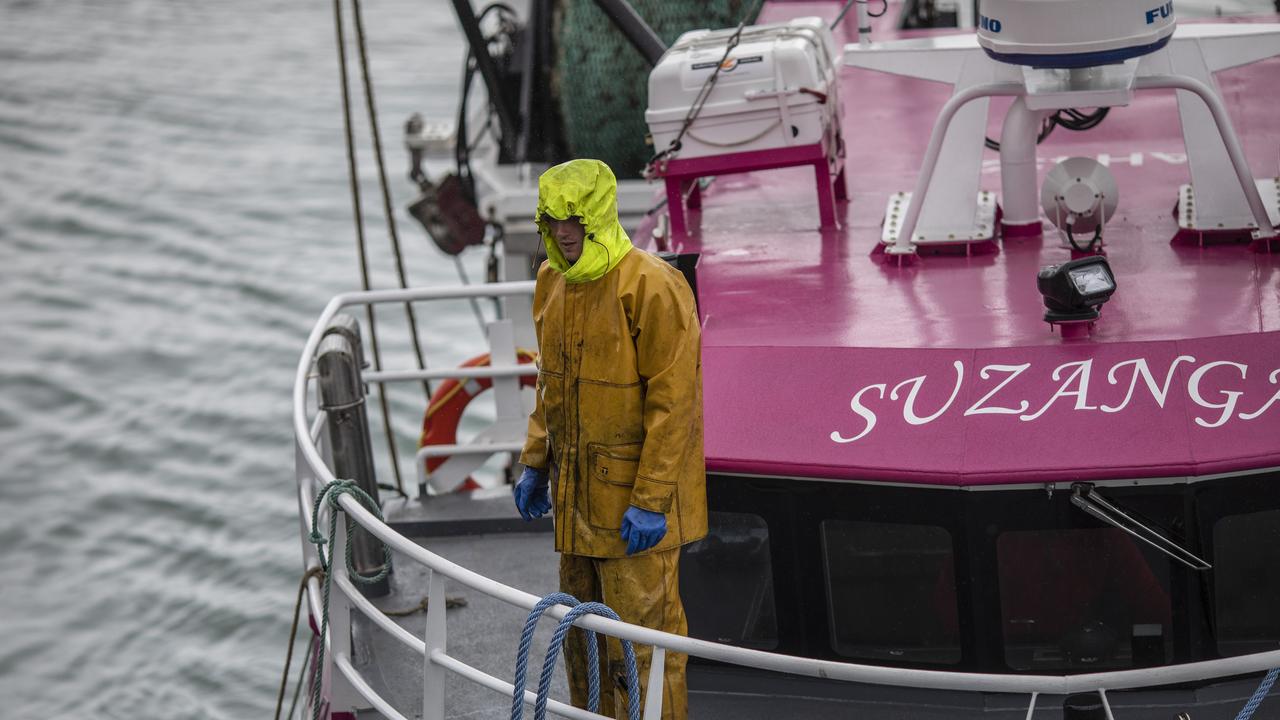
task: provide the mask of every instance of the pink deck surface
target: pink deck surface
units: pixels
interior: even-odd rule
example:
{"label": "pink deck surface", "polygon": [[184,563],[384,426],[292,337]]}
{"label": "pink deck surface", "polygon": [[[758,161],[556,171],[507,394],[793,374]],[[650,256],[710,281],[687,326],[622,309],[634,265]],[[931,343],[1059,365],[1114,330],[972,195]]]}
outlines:
{"label": "pink deck surface", "polygon": [[[1090,338],[1065,341],[1046,326],[1034,276],[1039,267],[1070,259],[1051,230],[1041,239],[1002,242],[994,254],[925,257],[906,268],[886,263],[876,251],[888,196],[912,188],[936,113],[951,91],[944,85],[846,68],[841,72],[850,202],[837,204],[840,230],[820,233],[810,168],[794,168],[719,177],[705,193],[701,211],[689,211],[690,234],[673,248],[703,254],[697,274],[704,329],[707,466],[714,471],[962,485],[1198,475],[1280,465],[1280,402],[1267,404],[1280,388],[1274,371],[1280,367],[1280,254],[1255,253],[1245,243],[1203,247],[1172,242],[1178,185],[1189,182],[1174,93],[1149,91],[1086,134],[1058,129],[1040,148],[1041,178],[1057,157],[1108,154],[1121,192],[1119,214],[1107,227],[1107,253],[1119,285]],[[1280,141],[1280,61],[1271,60],[1217,75],[1255,177],[1276,176]],[[833,16],[840,3],[767,4],[762,22],[806,15]],[[896,384],[924,375],[913,410],[922,419],[943,409],[956,384],[958,361],[964,374],[949,408],[932,421],[911,424],[903,415],[910,382],[891,397]],[[1171,364],[1180,355],[1162,406],[1140,376],[1129,403],[1116,412],[1134,375],[1134,360],[1143,360],[1161,391]],[[1029,407],[1022,413],[965,412],[1013,373],[983,367],[1029,365],[977,409]],[[999,191],[997,155],[989,152],[983,188]],[[1008,102],[992,101],[990,135],[996,136]],[[888,22],[878,22],[877,39],[889,39]],[[857,440],[841,443],[866,429],[870,414],[876,425]],[[852,407],[855,393],[868,387],[858,408]]]}

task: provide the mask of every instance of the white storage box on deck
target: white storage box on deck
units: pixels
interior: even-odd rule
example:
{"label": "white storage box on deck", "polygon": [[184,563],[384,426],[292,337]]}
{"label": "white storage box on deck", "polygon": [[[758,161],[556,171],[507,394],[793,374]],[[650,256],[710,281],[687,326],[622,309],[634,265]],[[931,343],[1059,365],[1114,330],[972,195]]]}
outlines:
{"label": "white storage box on deck", "polygon": [[[840,107],[838,96],[836,47],[830,32],[820,17],[805,17],[782,23],[744,27],[739,43],[728,56],[704,105],[681,139],[681,148],[669,157],[683,159],[813,144],[832,139],[839,129]],[[696,30],[682,34],[650,73],[647,120],[656,153],[666,149],[679,133],[706,80],[723,57],[727,41],[735,31],[731,30]]]}

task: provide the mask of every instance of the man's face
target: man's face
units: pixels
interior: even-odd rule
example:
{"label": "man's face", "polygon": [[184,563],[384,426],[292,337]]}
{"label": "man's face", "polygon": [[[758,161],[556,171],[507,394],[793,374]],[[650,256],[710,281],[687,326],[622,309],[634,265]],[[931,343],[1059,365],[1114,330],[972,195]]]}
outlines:
{"label": "man's face", "polygon": [[582,253],[585,236],[585,228],[577,216],[562,220],[547,217],[546,221],[553,237],[567,262],[572,265],[579,259]]}

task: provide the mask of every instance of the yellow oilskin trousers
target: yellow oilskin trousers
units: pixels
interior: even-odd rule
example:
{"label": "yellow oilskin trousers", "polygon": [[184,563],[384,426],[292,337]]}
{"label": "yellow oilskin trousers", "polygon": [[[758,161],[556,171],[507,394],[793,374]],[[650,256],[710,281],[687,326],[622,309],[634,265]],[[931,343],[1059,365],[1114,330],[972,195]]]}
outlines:
{"label": "yellow oilskin trousers", "polygon": [[[560,589],[584,602],[593,601],[603,602],[614,610],[624,622],[682,635],[687,634],[687,622],[679,595],[678,580],[679,547],[667,551],[630,558],[604,559],[562,554],[560,565]],[[598,635],[596,640],[601,641],[601,695],[600,714],[626,720],[628,701],[624,655],[619,640]],[[687,719],[686,654],[667,652],[665,659],[661,717],[665,720],[683,720]],[[565,659],[572,705],[583,708],[587,706],[588,690],[586,634],[576,629],[570,632],[565,648]],[[651,647],[637,644],[634,648],[641,687],[640,702],[647,697]]]}
{"label": "yellow oilskin trousers", "polygon": [[[538,273],[532,308],[540,353],[535,409],[530,416],[521,464],[548,471],[555,524],[555,547],[561,554],[561,589],[583,601],[603,601],[629,623],[682,635],[688,632],[678,586],[679,548],[708,534],[701,386],[701,326],[692,291],[683,276],[663,260],[633,246],[617,219],[615,176],[603,162],[577,159],[548,169],[540,178],[537,221],[549,257]],[[629,506],[665,515],[667,531],[656,546],[628,557],[620,529]],[[670,653],[665,662],[663,718],[681,720],[687,716],[685,656]],[[626,693],[612,691],[624,668],[620,641],[608,639],[604,660],[602,710],[606,715],[614,705],[625,718]],[[548,219],[579,219],[585,232],[582,255],[570,266],[548,229]],[[585,708],[587,696],[584,639],[576,630],[566,655],[573,704]],[[651,649],[637,648],[642,683],[646,683]]]}

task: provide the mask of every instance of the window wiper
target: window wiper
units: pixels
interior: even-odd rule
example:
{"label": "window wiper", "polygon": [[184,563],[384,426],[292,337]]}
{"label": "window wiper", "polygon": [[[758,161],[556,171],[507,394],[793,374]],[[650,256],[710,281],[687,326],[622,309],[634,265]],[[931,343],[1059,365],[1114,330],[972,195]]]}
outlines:
{"label": "window wiper", "polygon": [[1120,529],[1164,554],[1194,570],[1203,571],[1212,569],[1212,565],[1155,530],[1141,523],[1100,495],[1091,483],[1072,483],[1071,503],[1096,519]]}

